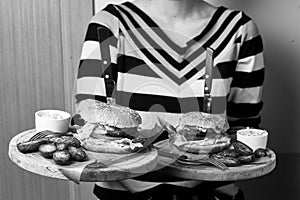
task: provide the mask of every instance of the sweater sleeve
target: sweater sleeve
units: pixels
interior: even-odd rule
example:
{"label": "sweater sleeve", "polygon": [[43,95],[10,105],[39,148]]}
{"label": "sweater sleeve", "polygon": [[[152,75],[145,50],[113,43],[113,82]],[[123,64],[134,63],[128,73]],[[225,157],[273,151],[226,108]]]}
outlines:
{"label": "sweater sleeve", "polygon": [[[108,72],[111,72],[113,80],[116,82],[117,78],[117,65],[118,43],[118,36],[119,32],[118,21],[116,15],[116,11],[113,5],[108,5],[107,7],[97,13],[89,22],[85,38],[83,44],[82,49],[77,75],[75,97],[76,104],[86,99],[92,99],[100,101],[106,102],[107,92],[107,87],[104,80],[105,76]],[[102,69],[102,64],[108,62],[101,58],[101,51],[102,47],[99,45],[103,42],[107,42],[109,46],[109,51],[110,59],[108,63],[111,63],[106,68]],[[102,28],[109,32],[109,37],[101,38],[99,43],[97,31],[98,28]]]}
{"label": "sweater sleeve", "polygon": [[264,65],[263,52],[263,45],[262,38],[255,23],[251,19],[245,24],[243,25],[242,30],[240,49],[236,68],[234,73],[229,95],[228,94],[227,113],[228,119],[231,126],[240,126],[259,127],[261,119],[261,113],[263,105],[262,97],[262,93],[264,78],[265,69]]}

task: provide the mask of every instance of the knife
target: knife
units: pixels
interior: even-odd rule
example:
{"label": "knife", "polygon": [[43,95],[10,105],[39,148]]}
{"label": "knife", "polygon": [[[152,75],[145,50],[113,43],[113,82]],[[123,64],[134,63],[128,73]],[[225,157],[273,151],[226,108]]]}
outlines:
{"label": "knife", "polygon": [[208,47],[206,51],[206,58],[205,77],[204,91],[203,108],[203,112],[210,113],[211,113],[212,109],[212,100],[211,96],[212,80],[212,71],[214,63],[214,49],[213,49],[210,47]]}
{"label": "knife", "polygon": [[111,65],[110,46],[109,48],[110,33],[108,29],[102,27],[98,27],[100,28],[97,28],[97,33],[100,49],[101,61],[101,70],[100,68],[101,77],[103,77],[105,82],[107,101],[107,103],[112,104],[116,104],[115,97],[115,82],[113,79],[113,73],[112,68],[107,68]]}

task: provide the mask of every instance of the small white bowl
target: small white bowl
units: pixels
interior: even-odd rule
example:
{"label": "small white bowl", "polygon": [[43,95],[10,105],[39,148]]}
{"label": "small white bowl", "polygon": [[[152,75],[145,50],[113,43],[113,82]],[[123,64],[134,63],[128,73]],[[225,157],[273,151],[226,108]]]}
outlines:
{"label": "small white bowl", "polygon": [[242,129],[237,131],[237,140],[243,142],[255,151],[256,149],[261,148],[265,149],[267,146],[268,137],[268,133],[266,130],[250,128],[245,128],[247,129]]}
{"label": "small white bowl", "polygon": [[68,130],[70,122],[71,117],[70,113],[64,111],[58,110],[40,110],[35,113],[35,127],[37,132],[47,130],[60,133],[64,133],[68,132]]}

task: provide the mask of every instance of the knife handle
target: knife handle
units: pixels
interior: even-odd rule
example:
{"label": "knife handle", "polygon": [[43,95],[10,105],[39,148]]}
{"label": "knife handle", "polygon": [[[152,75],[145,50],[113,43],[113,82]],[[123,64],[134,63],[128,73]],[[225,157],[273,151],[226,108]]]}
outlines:
{"label": "knife handle", "polygon": [[211,113],[212,111],[212,98],[210,94],[204,94],[203,105],[203,112],[207,113]]}
{"label": "knife handle", "polygon": [[97,30],[98,39],[100,47],[101,63],[100,74],[101,72],[101,77],[103,77],[105,82],[107,101],[113,104],[115,103],[114,95],[115,85],[116,85],[114,80],[113,79],[113,70],[111,64],[111,59],[109,43],[110,39],[110,31],[102,27],[98,27]]}

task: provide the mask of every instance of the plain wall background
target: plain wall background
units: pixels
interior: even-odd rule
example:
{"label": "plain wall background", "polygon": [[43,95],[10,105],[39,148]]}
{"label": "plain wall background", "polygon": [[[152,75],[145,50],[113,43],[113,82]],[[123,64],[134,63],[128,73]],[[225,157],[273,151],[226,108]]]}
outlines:
{"label": "plain wall background", "polygon": [[[300,139],[300,126],[298,125],[300,117],[300,80],[298,77],[300,74],[300,0],[253,0],[249,1],[233,0],[207,0],[216,6],[223,5],[229,8],[233,8],[242,10],[254,19],[258,26],[264,41],[266,71],[266,75],[263,98],[265,103],[263,110],[261,126],[269,131],[270,135],[268,145],[277,152],[284,153],[300,153],[300,147],[299,143]],[[122,2],[125,0],[95,0],[95,10],[97,11],[104,7],[107,3],[116,2]]]}
{"label": "plain wall background", "polygon": [[77,195],[78,187],[75,183],[50,178],[31,173],[19,167],[8,158],[8,149],[9,143],[14,136],[23,131],[34,128],[34,112],[41,109],[62,109],[70,112],[72,107],[72,90],[74,83],[74,77],[78,64],[87,24],[93,13],[93,0],[87,0],[25,0],[0,0],[0,132],[1,136],[0,145],[0,200],[67,200],[84,199]]}

